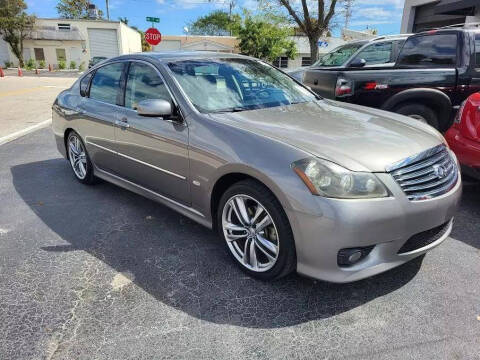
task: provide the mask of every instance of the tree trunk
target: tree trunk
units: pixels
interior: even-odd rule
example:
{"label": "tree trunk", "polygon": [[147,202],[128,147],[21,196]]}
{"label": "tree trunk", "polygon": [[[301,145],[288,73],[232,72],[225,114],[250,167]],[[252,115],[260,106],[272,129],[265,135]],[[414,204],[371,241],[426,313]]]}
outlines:
{"label": "tree trunk", "polygon": [[318,60],[318,43],[320,36],[309,36],[309,41],[311,58],[311,62],[312,64]]}

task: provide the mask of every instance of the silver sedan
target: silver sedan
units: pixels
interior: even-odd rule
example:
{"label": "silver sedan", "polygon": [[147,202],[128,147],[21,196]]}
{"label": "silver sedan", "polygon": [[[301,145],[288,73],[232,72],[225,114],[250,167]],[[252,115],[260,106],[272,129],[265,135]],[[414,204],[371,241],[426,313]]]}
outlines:
{"label": "silver sedan", "polygon": [[233,260],[251,276],[266,280],[279,278],[295,270],[304,275],[334,282],[354,281],[388,270],[424,253],[438,245],[448,237],[461,194],[461,182],[456,159],[439,133],[431,127],[406,117],[378,110],[322,99],[281,72],[261,61],[238,55],[198,52],[170,52],[122,56],[105,61],[85,73],[72,87],[59,95],[53,106],[53,129],[59,151],[68,159],[75,177],[84,184],[93,184],[99,178],[153,199],[218,232]]}

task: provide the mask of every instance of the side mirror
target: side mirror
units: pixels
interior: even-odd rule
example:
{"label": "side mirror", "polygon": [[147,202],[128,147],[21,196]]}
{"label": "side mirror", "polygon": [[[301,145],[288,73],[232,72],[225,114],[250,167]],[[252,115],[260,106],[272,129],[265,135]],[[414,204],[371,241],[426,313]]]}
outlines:
{"label": "side mirror", "polygon": [[142,116],[153,117],[168,117],[173,114],[173,110],[171,102],[161,99],[148,99],[139,102],[137,106],[137,113]]}
{"label": "side mirror", "polygon": [[365,66],[366,64],[366,60],[362,58],[360,59],[356,59],[354,60],[350,63],[349,67],[360,68]]}

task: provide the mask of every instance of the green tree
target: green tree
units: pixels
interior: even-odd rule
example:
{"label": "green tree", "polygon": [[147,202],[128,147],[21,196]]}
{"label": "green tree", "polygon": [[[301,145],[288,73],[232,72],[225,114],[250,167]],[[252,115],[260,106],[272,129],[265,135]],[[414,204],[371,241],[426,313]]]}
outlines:
{"label": "green tree", "polygon": [[288,38],[292,33],[292,29],[284,26],[276,22],[272,22],[265,18],[246,15],[243,21],[236,29],[238,34],[240,53],[269,61],[273,61],[281,55],[285,55],[292,60],[297,54],[297,50],[294,42]]}
{"label": "green tree", "polygon": [[236,27],[237,28],[241,21],[241,17],[237,14],[230,14],[222,10],[218,10],[204,16],[200,17],[193,22],[187,25],[190,29],[189,33],[193,35],[206,35],[215,36],[213,35],[222,36],[232,34],[236,35],[234,32]]}
{"label": "green tree", "polygon": [[[88,12],[89,0],[59,0],[56,6],[56,10],[61,18],[72,19],[77,19],[88,18]],[[99,9],[99,17],[102,18],[104,13]]]}
{"label": "green tree", "polygon": [[129,25],[128,24],[129,21],[127,17],[119,17],[119,21],[125,24],[125,25]]}
{"label": "green tree", "polygon": [[24,0],[0,0],[0,33],[5,41],[8,43],[12,51],[19,61],[20,66],[24,67],[23,50],[23,42],[33,28],[35,21],[35,17],[27,15],[25,11],[27,6]]}
{"label": "green tree", "polygon": [[320,37],[330,29],[331,23],[335,13],[335,8],[337,4],[337,0],[266,0],[260,0],[258,1],[270,3],[270,6],[281,5],[290,18],[290,20],[297,24],[301,31],[308,37],[312,62],[314,62],[318,57],[318,41]]}

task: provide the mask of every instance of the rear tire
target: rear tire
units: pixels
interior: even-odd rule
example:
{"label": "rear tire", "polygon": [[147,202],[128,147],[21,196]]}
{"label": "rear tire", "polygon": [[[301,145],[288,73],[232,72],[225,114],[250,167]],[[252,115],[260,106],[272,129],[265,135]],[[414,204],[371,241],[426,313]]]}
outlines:
{"label": "rear tire", "polygon": [[412,103],[408,104],[402,105],[395,109],[394,112],[411,117],[419,121],[425,122],[438,130],[439,128],[439,124],[438,117],[435,111],[429,107],[421,104]]}
{"label": "rear tire", "polygon": [[79,134],[72,130],[69,132],[66,143],[66,151],[68,155],[68,160],[70,164],[75,177],[78,181],[84,184],[91,185],[96,183],[97,179],[94,175],[93,169],[93,165],[88,154],[84,143]]}
{"label": "rear tire", "polygon": [[[293,234],[287,217],[280,203],[268,188],[254,180],[244,180],[236,183],[226,190],[219,202],[218,210],[216,214],[219,234],[224,241],[228,251],[237,265],[245,272],[251,276],[263,280],[271,280],[278,279],[290,273],[296,269],[296,254]],[[267,222],[270,225],[264,226]]]}

